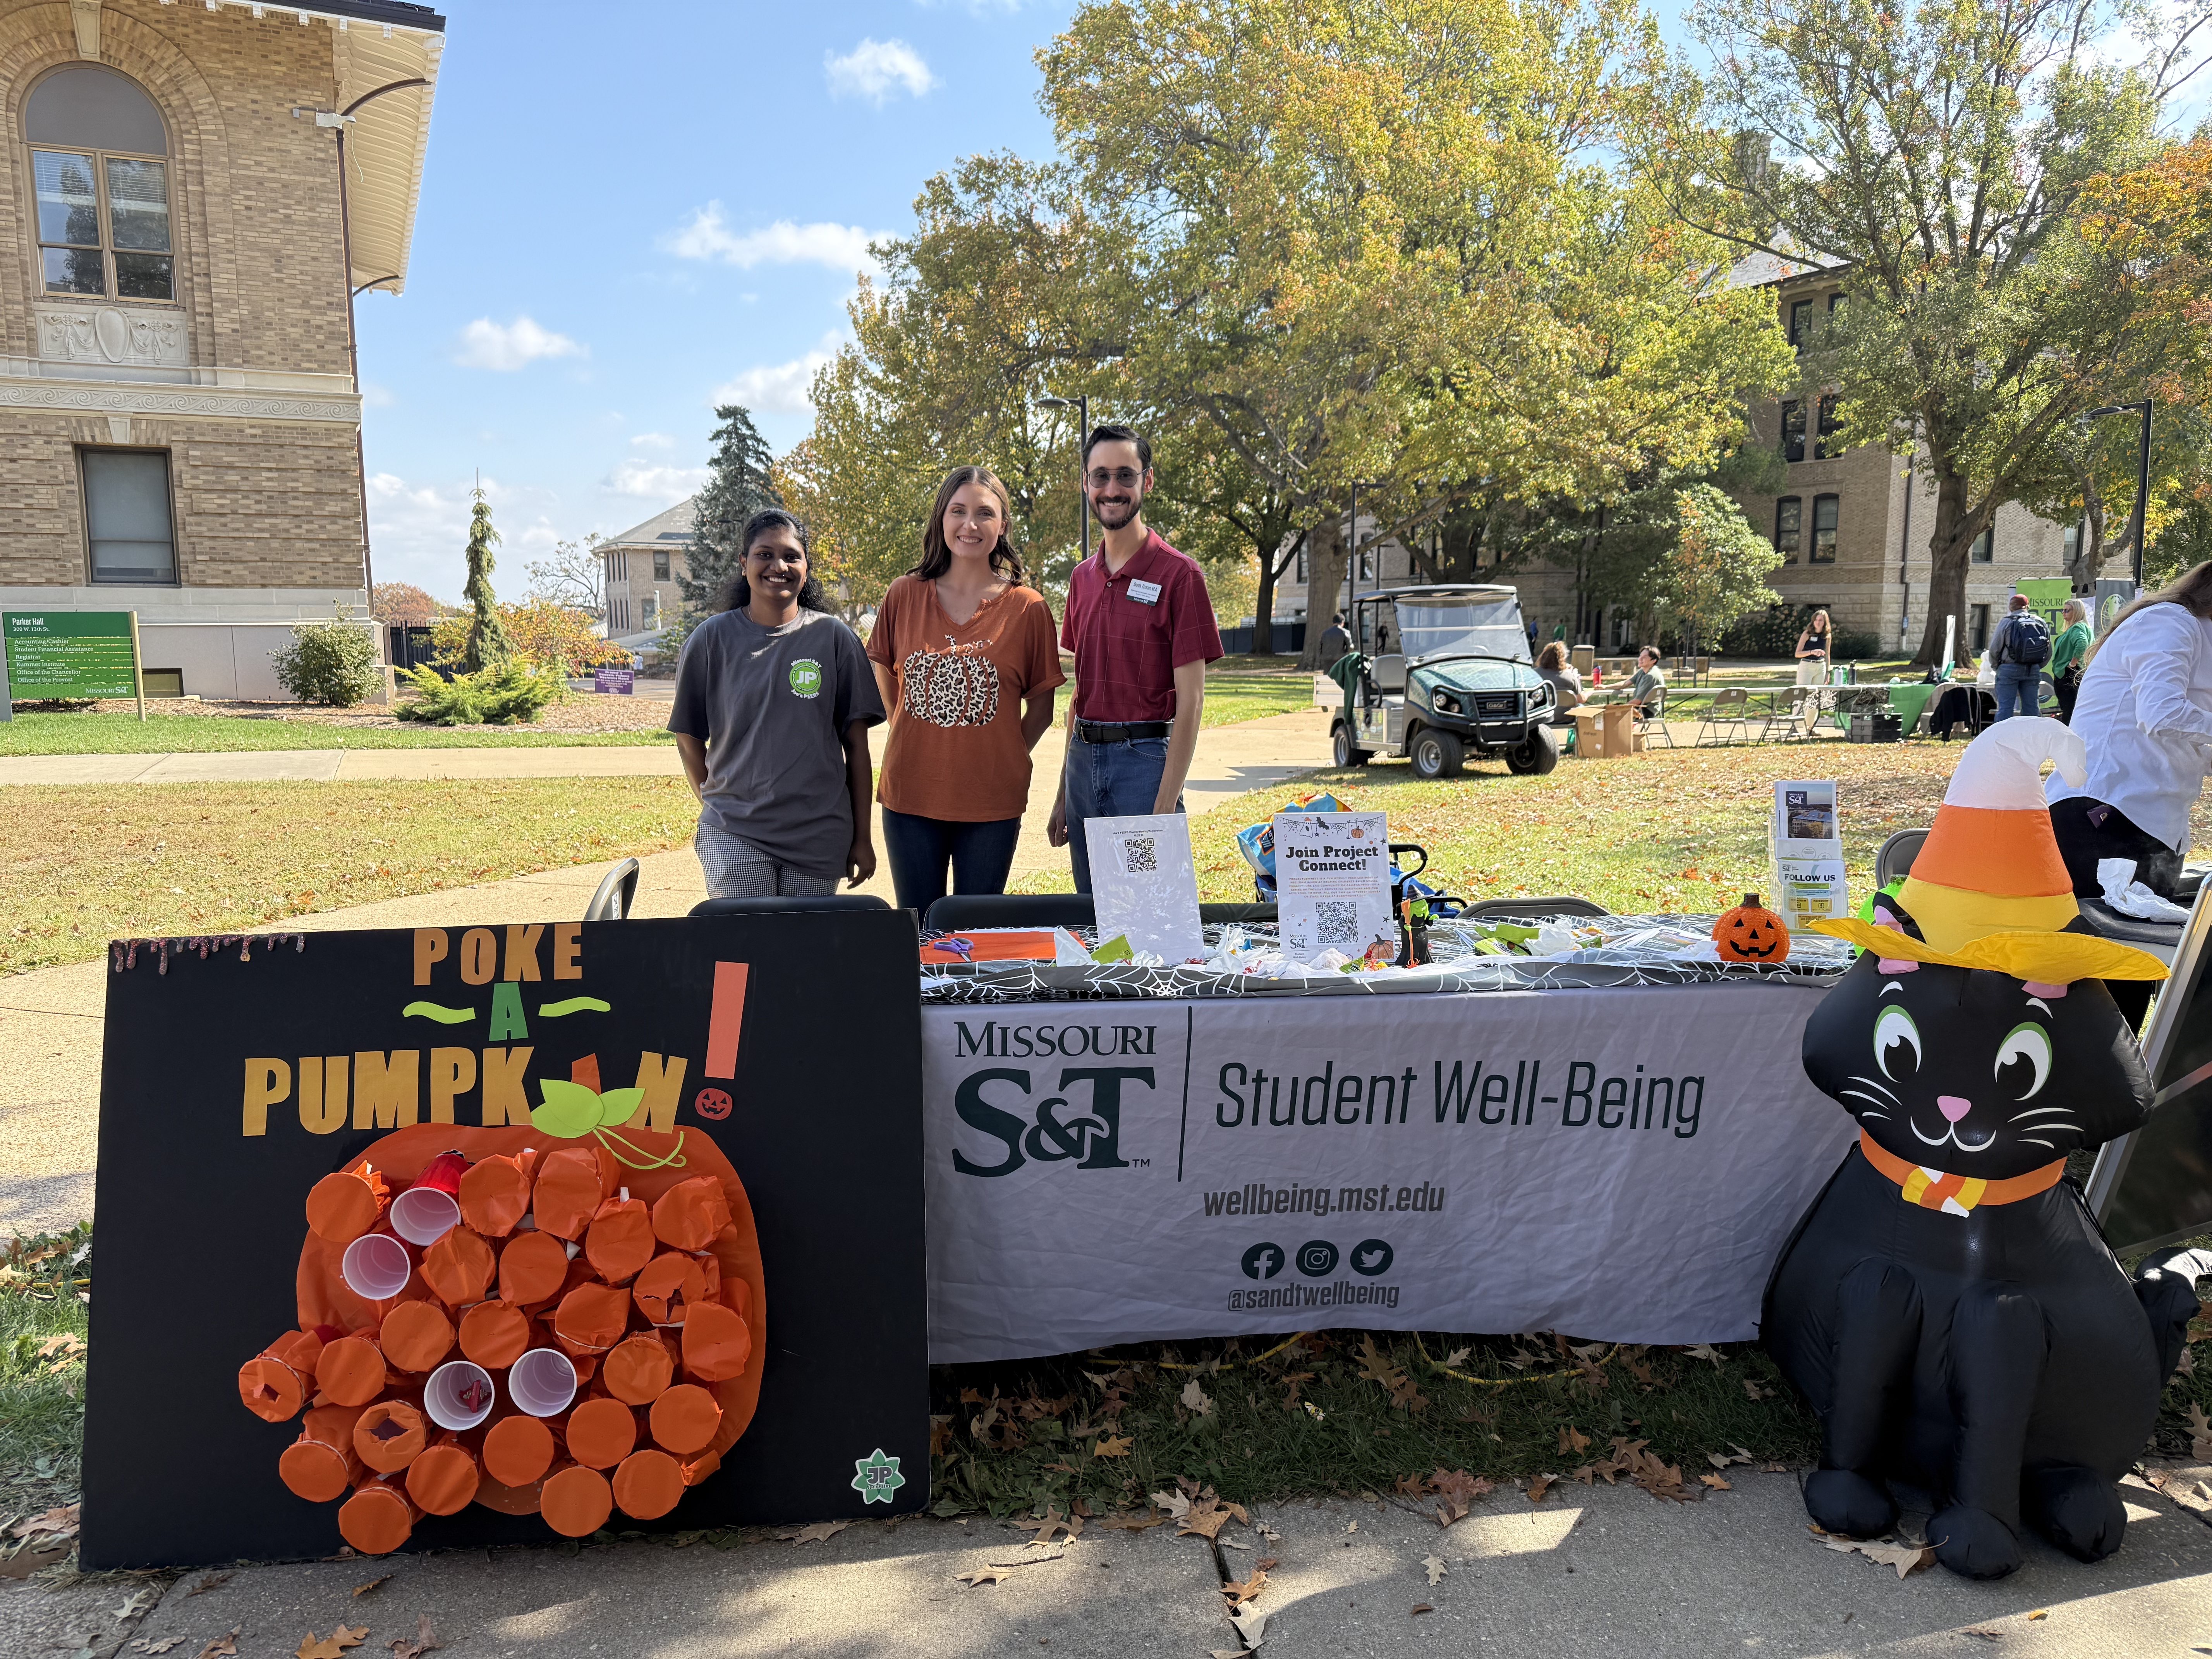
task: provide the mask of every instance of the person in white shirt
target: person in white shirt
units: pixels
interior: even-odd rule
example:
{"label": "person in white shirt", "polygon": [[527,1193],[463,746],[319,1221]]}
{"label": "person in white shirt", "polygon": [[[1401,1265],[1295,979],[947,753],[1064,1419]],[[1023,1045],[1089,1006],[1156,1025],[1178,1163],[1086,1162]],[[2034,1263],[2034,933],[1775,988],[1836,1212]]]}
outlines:
{"label": "person in white shirt", "polygon": [[2099,895],[2098,861],[2123,858],[2136,864],[2135,878],[2164,898],[2175,899],[2190,840],[2190,815],[2212,767],[2212,562],[2191,568],[2170,586],[2130,603],[2094,647],[2077,695],[2071,726],[2086,741],[2089,762],[2084,785],[2077,790],[2055,773],[2046,785],[2055,836],[2077,896]]}

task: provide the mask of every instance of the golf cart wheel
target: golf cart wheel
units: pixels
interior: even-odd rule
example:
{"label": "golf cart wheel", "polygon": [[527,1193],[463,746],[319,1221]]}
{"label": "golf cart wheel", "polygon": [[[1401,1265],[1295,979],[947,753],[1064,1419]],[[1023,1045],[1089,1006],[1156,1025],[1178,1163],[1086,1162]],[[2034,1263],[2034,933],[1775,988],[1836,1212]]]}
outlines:
{"label": "golf cart wheel", "polygon": [[1369,759],[1369,751],[1352,747],[1350,729],[1340,723],[1332,729],[1334,765],[1339,769],[1364,766]]}
{"label": "golf cart wheel", "polygon": [[1458,775],[1464,763],[1464,746],[1457,735],[1429,726],[1418,732],[1409,750],[1412,768],[1416,775],[1425,780],[1437,780]]}
{"label": "golf cart wheel", "polygon": [[1548,731],[1539,728],[1531,731],[1524,741],[1504,750],[1509,769],[1512,774],[1541,775],[1552,773],[1558,763],[1559,751],[1557,744]]}

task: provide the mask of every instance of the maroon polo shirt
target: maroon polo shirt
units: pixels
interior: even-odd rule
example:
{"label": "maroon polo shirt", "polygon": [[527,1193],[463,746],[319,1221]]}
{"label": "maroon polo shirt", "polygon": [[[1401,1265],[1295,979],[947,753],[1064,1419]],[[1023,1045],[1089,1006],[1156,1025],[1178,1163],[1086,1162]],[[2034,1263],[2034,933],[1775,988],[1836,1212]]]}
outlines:
{"label": "maroon polo shirt", "polygon": [[1118,573],[1109,574],[1103,547],[1079,563],[1070,578],[1060,642],[1076,657],[1074,712],[1079,720],[1115,724],[1170,720],[1176,713],[1174,669],[1182,663],[1218,660],[1224,653],[1202,571],[1197,562],[1151,531],[1145,544]]}

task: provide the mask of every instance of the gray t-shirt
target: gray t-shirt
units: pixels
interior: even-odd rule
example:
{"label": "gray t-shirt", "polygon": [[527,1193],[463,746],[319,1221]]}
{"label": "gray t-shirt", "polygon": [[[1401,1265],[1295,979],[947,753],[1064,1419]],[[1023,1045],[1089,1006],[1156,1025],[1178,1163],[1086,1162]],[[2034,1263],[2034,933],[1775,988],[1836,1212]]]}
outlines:
{"label": "gray t-shirt", "polygon": [[861,641],[841,618],[802,610],[793,622],[771,630],[738,610],[711,617],[690,635],[680,659],[669,731],[696,737],[708,745],[702,823],[739,837],[782,864],[817,877],[841,877],[853,838],[852,806],[842,737],[852,720],[880,723],[885,714]]}

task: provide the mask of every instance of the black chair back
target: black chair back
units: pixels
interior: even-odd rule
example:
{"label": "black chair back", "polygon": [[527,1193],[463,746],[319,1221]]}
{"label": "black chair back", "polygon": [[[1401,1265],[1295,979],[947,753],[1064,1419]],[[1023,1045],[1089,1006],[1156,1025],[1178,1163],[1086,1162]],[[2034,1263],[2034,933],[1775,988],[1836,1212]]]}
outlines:
{"label": "black chair back", "polygon": [[1511,918],[1558,916],[1604,917],[1613,914],[1595,902],[1574,895],[1547,897],[1498,898],[1469,903],[1454,920],[1504,917]]}
{"label": "black chair back", "polygon": [[779,913],[873,910],[886,910],[893,908],[879,896],[862,894],[841,894],[817,896],[769,896],[710,898],[695,906],[688,914],[692,917]]}
{"label": "black chair back", "polygon": [[1000,894],[997,895],[949,895],[933,902],[921,924],[932,932],[988,927],[1093,927],[1096,920],[1094,901],[1088,894]]}

